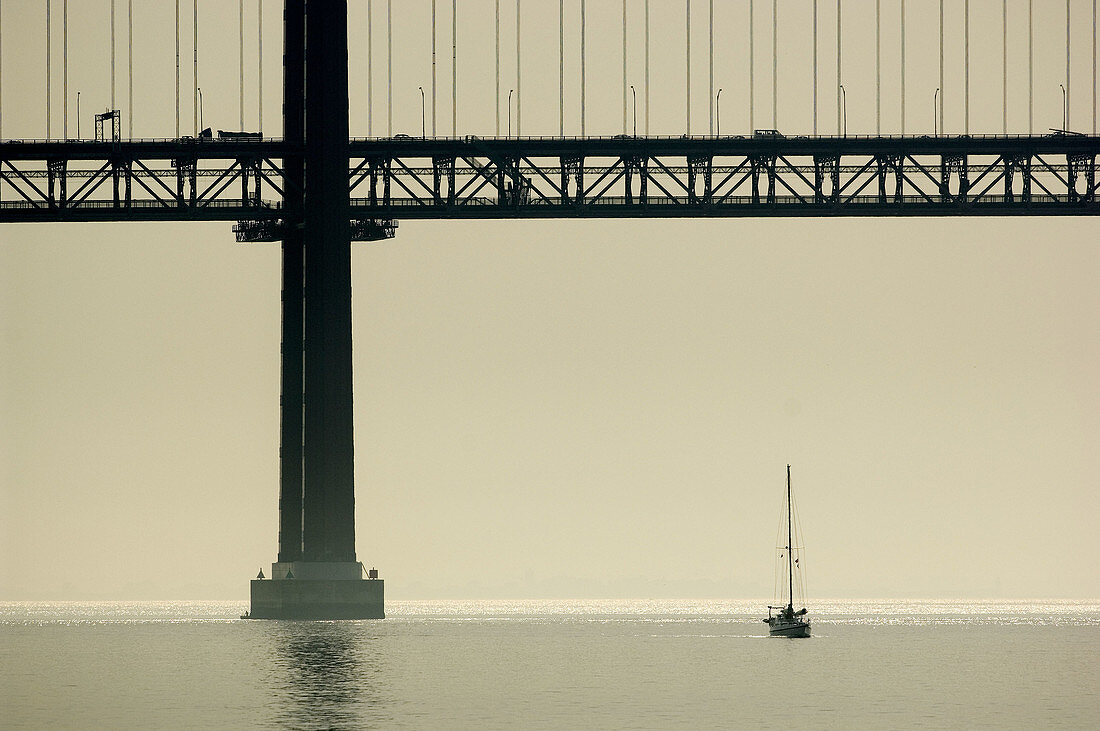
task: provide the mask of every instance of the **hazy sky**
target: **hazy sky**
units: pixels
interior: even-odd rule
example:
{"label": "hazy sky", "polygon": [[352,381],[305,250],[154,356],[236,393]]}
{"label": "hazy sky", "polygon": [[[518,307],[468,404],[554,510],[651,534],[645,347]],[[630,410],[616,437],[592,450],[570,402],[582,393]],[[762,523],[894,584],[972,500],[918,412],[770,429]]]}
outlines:
{"label": "hazy sky", "polygon": [[[1096,573],[1100,415],[1100,256],[1091,219],[1060,219],[402,222],[395,241],[354,246],[357,549],[360,560],[381,570],[390,598],[499,597],[767,597],[772,589],[773,544],[788,462],[804,527],[809,597],[1097,597]],[[0,225],[0,599],[105,598],[244,598],[248,579],[275,559],[277,522],[279,245],[235,245],[228,224]],[[45,136],[43,2],[3,3],[3,136]],[[134,136],[169,137],[174,133],[173,3],[140,3],[135,55]],[[237,3],[200,2],[200,79],[207,127],[238,127]],[[82,134],[109,100],[108,3],[70,3],[69,132],[75,134],[75,95],[81,90]],[[523,133],[557,133],[557,3],[524,3]],[[493,133],[492,2],[462,1],[459,44],[459,133]],[[589,0],[588,132],[615,135],[622,125],[619,0]],[[428,1],[394,3],[394,132],[420,133],[420,85],[431,89]],[[652,133],[681,134],[684,127],[683,3],[653,0]],[[808,1],[782,0],[778,128],[803,135],[811,126]],[[972,0],[971,132],[1001,132],[1000,2]],[[844,68],[849,133],[871,133],[875,126],[873,3],[845,0]],[[938,70],[936,1],[909,0],[907,132],[930,134]],[[747,132],[745,1],[717,0],[716,87],[722,87],[722,131]],[[1061,126],[1065,68],[1064,3],[1036,4],[1035,129]],[[1070,126],[1092,130],[1091,3],[1075,0]],[[1027,131],[1026,1],[1010,5],[1009,130]],[[265,2],[264,133],[279,134],[281,2]],[[897,2],[884,4],[882,131],[899,131]],[[820,120],[823,133],[835,129],[835,4],[821,0]],[[352,134],[367,133],[365,2],[352,2]],[[771,123],[771,2],[757,0],[756,127]],[[948,19],[947,131],[962,129],[961,3],[952,2]],[[706,2],[693,2],[693,132],[707,129]],[[386,133],[385,3],[375,0],[374,133]],[[450,2],[440,1],[439,134],[450,133]],[[255,0],[248,0],[246,126],[256,128]],[[515,87],[514,6],[503,2],[503,92]],[[60,3],[55,3],[53,134],[62,133]],[[630,80],[641,92],[641,2],[631,0]],[[577,129],[576,33],[567,37],[567,125]],[[182,129],[191,126],[190,4],[185,2]],[[119,3],[118,101],[126,101],[125,3]]]}

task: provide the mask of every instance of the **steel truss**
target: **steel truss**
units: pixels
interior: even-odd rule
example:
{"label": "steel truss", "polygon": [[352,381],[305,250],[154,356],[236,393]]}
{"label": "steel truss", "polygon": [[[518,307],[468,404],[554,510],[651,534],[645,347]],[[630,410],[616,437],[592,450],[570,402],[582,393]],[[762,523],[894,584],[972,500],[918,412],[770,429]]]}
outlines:
{"label": "steel truss", "polygon": [[[406,138],[351,140],[349,182],[355,238],[366,241],[393,236],[394,219],[624,217],[1097,215],[1100,211],[1096,165],[1100,138],[1072,135],[1030,137],[789,138],[772,134],[743,138],[660,138],[432,139]],[[282,161],[300,152],[281,141],[185,140],[114,142],[0,142],[0,221],[234,220],[239,241],[271,241],[282,237],[282,200],[289,183]]]}

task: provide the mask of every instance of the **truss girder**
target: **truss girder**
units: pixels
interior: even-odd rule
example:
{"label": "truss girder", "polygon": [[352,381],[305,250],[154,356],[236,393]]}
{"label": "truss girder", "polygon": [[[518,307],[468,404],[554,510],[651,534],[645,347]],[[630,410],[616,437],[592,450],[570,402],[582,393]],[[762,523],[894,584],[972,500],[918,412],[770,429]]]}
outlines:
{"label": "truss girder", "polygon": [[[1100,212],[1096,166],[1100,137],[1063,136],[1008,138],[745,138],[445,139],[352,140],[349,185],[355,221],[389,221],[394,219],[608,217],[951,215],[1093,215]],[[226,144],[187,140],[154,142],[0,143],[0,221],[128,220],[281,220],[281,198],[294,184],[283,175],[283,161],[299,151],[278,140]],[[275,229],[254,229],[247,236],[269,237]]]}

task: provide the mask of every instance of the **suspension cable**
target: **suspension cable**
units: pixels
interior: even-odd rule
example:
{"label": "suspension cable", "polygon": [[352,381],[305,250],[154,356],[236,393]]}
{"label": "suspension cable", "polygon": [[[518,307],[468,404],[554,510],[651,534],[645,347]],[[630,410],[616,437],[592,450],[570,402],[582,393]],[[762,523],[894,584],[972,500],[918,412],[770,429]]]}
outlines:
{"label": "suspension cable", "polygon": [[392,0],[387,0],[387,72],[388,76],[387,91],[387,112],[388,136],[393,137],[392,90]]}
{"label": "suspension cable", "polygon": [[749,50],[749,130],[750,135],[755,127],[755,85],[754,81],[755,61],[754,27],[755,25],[754,4],[753,0],[749,0],[748,12]]}
{"label": "suspension cable", "polygon": [[452,0],[452,136],[457,137],[457,0]]}
{"label": "suspension cable", "polygon": [[431,98],[432,102],[431,105],[433,125],[432,127],[433,137],[436,137],[436,110],[437,88],[437,65],[436,61],[437,53],[437,0],[431,0]]}
{"label": "suspension cable", "polygon": [[645,134],[649,137],[650,131],[650,12],[649,0],[645,0],[645,66],[644,83],[645,89],[644,93],[645,99]]}
{"label": "suspension cable", "polygon": [[901,110],[901,133],[904,137],[906,125],[906,112],[905,108],[906,102],[906,37],[905,22],[906,18],[905,7],[905,0],[901,0],[900,13],[901,11],[900,32],[901,36],[900,40],[901,70],[901,98],[900,102]]}
{"label": "suspension cable", "polygon": [[63,0],[62,8],[63,16],[63,94],[63,139],[69,140],[68,129],[68,60],[67,56],[68,46],[68,37],[67,33],[68,23],[68,0]]}
{"label": "suspension cable", "polygon": [[372,0],[367,0],[367,87],[367,131],[368,137],[373,137],[373,26],[373,5]]}
{"label": "suspension cable", "polygon": [[580,125],[581,137],[585,136],[586,114],[585,101],[586,103],[586,7],[585,0],[581,0],[580,4],[581,16],[581,36],[580,40],[581,72],[580,107]]}
{"label": "suspension cable", "polygon": [[495,114],[496,136],[500,137],[500,98],[501,94],[500,75],[500,0],[496,0],[495,7],[495,74]]}
{"label": "suspension cable", "polygon": [[110,85],[110,91],[111,111],[117,109],[116,102],[116,27],[115,16],[116,4],[115,0],[111,0],[110,7],[110,35],[111,39],[110,46],[110,68],[111,72]]}
{"label": "suspension cable", "polygon": [[194,134],[196,138],[200,136],[200,126],[199,112],[200,108],[199,97],[198,72],[198,19],[197,6],[198,0],[193,0],[193,104]]}
{"label": "suspension cable", "polygon": [[258,27],[257,64],[258,80],[257,84],[258,94],[258,125],[257,130],[262,136],[263,122],[263,53],[262,49],[263,29],[263,15],[262,10],[263,4],[263,0],[257,0],[258,16]]}
{"label": "suspension cable", "polygon": [[564,138],[564,0],[559,0],[559,112],[560,134]]}
{"label": "suspension cable", "polygon": [[244,0],[239,0],[239,125],[238,129],[242,131],[245,129],[244,120],[244,72],[245,68],[244,61]]}
{"label": "suspension cable", "polygon": [[52,86],[51,63],[51,37],[52,33],[51,4],[50,0],[46,0],[46,140],[50,140],[51,128],[51,106]]}
{"label": "suspension cable", "polygon": [[128,0],[128,138],[133,139],[133,119],[134,115],[133,110],[133,0]]}
{"label": "suspension cable", "polygon": [[516,134],[518,138],[521,134],[521,104],[522,100],[521,85],[521,0],[516,0],[516,109]]}
{"label": "suspension cable", "polygon": [[812,66],[813,88],[812,96],[813,100],[813,134],[815,137],[818,133],[818,0],[813,0],[812,15]]}
{"label": "suspension cable", "polygon": [[777,116],[778,76],[777,70],[778,64],[778,0],[773,0],[773,11],[772,15],[773,27],[772,41],[773,71],[772,76],[773,84],[772,107],[772,129],[778,129]]}
{"label": "suspension cable", "polygon": [[176,58],[175,69],[175,137],[180,139],[180,30],[180,0],[176,0],[175,7],[175,56]]}
{"label": "suspension cable", "polygon": [[686,0],[686,20],[685,24],[686,40],[686,77],[685,81],[686,103],[686,132],[690,137],[691,131],[691,11],[691,0]]}

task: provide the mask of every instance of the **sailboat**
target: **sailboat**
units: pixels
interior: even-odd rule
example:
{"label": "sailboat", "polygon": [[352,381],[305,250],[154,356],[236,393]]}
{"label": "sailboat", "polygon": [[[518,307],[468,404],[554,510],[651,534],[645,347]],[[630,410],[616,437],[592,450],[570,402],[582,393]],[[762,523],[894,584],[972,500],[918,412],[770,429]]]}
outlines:
{"label": "sailboat", "polygon": [[[807,609],[804,607],[796,611],[793,607],[794,568],[795,564],[793,542],[790,465],[787,465],[787,545],[783,548],[787,561],[788,593],[788,603],[784,606],[769,606],[769,617],[763,621],[769,625],[769,635],[774,636],[797,638],[809,637],[811,626],[807,616]],[[772,610],[778,610],[774,615]]]}

